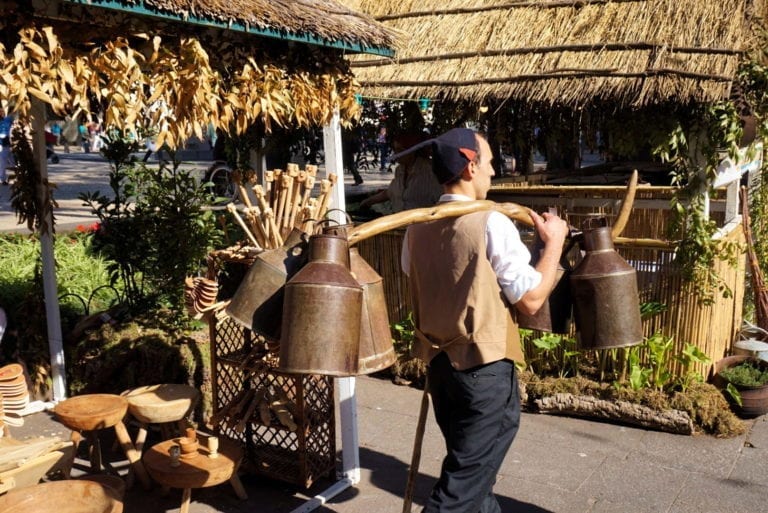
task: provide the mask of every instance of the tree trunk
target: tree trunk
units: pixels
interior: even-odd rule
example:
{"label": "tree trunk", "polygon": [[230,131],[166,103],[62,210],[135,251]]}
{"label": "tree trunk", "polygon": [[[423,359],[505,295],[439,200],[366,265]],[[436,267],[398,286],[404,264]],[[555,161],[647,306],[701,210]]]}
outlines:
{"label": "tree trunk", "polygon": [[553,413],[617,421],[677,434],[693,434],[693,423],[688,413],[678,410],[657,411],[645,406],[625,401],[608,401],[589,396],[577,396],[566,393],[558,393],[551,396],[534,399],[534,404],[540,413]]}

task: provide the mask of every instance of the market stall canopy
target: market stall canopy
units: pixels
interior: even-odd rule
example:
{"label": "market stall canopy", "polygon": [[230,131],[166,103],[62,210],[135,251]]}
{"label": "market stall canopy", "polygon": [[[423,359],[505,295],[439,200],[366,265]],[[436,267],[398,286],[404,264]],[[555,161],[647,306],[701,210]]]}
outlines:
{"label": "market stall canopy", "polygon": [[666,103],[711,102],[728,97],[742,54],[749,49],[751,24],[766,17],[766,0],[738,0],[731,2],[692,0],[506,0],[471,2],[464,0],[342,0],[348,7],[361,11],[405,35],[395,60],[358,56],[353,63],[353,71],[362,84],[365,96],[450,99],[480,103],[507,99],[577,108],[599,103],[638,107]]}
{"label": "market stall canopy", "polygon": [[[62,0],[60,2],[102,8],[132,15],[146,16],[171,21],[181,21],[187,24],[215,27],[265,37],[318,45],[350,51],[392,56],[392,52],[389,48],[392,44],[391,33],[368,17],[330,0]],[[48,6],[53,2],[45,2]]]}
{"label": "market stall canopy", "polygon": [[148,128],[157,132],[158,143],[176,147],[193,134],[200,138],[208,125],[241,134],[257,123],[269,131],[272,125],[303,127],[325,125],[336,110],[344,120],[353,117],[360,111],[355,96],[359,89],[346,58],[349,53],[365,52],[390,56],[395,33],[375,21],[329,0],[38,0],[26,1],[0,0],[0,94],[21,117],[29,114],[32,97],[41,100],[60,116],[95,110],[104,111],[104,125],[129,130]]}

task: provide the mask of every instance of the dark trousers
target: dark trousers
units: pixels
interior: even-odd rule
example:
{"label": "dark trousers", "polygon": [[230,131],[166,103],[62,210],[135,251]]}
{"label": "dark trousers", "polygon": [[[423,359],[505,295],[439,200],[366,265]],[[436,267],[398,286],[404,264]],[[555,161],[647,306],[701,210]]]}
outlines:
{"label": "dark trousers", "polygon": [[441,353],[430,362],[428,370],[429,389],[437,422],[445,439],[447,454],[443,462],[440,476],[423,510],[424,513],[494,513],[502,511],[492,490],[499,469],[519,427],[520,415],[520,401],[514,362],[503,360],[462,371],[453,369],[446,354]]}

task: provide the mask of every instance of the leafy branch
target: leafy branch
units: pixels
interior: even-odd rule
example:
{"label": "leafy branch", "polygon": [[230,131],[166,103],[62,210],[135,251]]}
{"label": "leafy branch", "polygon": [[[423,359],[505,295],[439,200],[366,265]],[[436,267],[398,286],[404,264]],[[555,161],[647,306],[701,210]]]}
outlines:
{"label": "leafy branch", "polygon": [[741,121],[733,102],[725,101],[713,105],[703,106],[692,109],[687,116],[682,116],[671,132],[668,139],[655,147],[654,153],[664,161],[673,164],[672,185],[678,188],[671,201],[673,218],[670,227],[670,238],[678,241],[676,258],[684,280],[690,284],[702,304],[713,304],[716,290],[724,297],[729,297],[733,295],[726,281],[716,272],[715,263],[719,260],[734,265],[741,248],[736,241],[723,241],[716,236],[718,231],[717,225],[708,215],[706,208],[707,196],[714,192],[713,183],[717,176],[718,164],[726,154],[738,162],[739,142],[742,136]]}

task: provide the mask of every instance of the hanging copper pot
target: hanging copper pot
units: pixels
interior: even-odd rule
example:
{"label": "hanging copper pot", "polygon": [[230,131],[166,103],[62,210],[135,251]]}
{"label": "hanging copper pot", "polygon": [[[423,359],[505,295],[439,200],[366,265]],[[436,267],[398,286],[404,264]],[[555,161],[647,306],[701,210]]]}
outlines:
{"label": "hanging copper pot", "polygon": [[[529,315],[518,310],[517,315],[518,324],[520,328],[532,329],[547,332],[562,334],[570,333],[570,323],[572,316],[572,302],[569,279],[572,271],[571,266],[567,259],[567,254],[572,246],[569,246],[564,252],[558,266],[555,286],[545,302],[535,314]],[[533,244],[531,264],[534,267],[540,258],[544,245],[537,233]]]}
{"label": "hanging copper pot", "polygon": [[308,263],[285,284],[285,292],[280,347],[279,369],[285,372],[342,376],[348,376],[357,374],[363,290],[351,274],[349,268],[349,247],[346,237],[325,234],[311,236],[309,243]]}
{"label": "hanging copper pot", "polygon": [[582,248],[586,253],[582,260],[573,271],[570,277],[578,341],[583,349],[605,349],[635,345],[641,342],[643,338],[640,314],[638,289],[635,269],[631,266],[615,251],[611,235],[611,228],[606,225],[590,229],[585,229],[583,233]]}
{"label": "hanging copper pot", "polygon": [[240,324],[258,333],[271,340],[279,340],[282,319],[284,284],[306,263],[307,255],[306,235],[295,228],[286,239],[283,245],[279,248],[262,252],[256,258],[231,300],[226,310],[227,314]]}
{"label": "hanging copper pot", "polygon": [[[356,248],[350,248],[350,269],[354,278],[363,289],[363,298],[357,374],[370,374],[391,366],[397,359],[393,344],[383,283],[383,278],[365,261]],[[349,222],[345,224],[328,224],[322,228],[324,234],[336,235],[346,237],[353,224]]]}
{"label": "hanging copper pot", "polygon": [[382,277],[365,261],[356,248],[351,248],[350,253],[350,263],[352,274],[363,289],[363,302],[361,310],[361,323],[357,374],[370,374],[389,367],[396,361],[396,357],[390,327]]}

